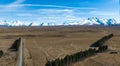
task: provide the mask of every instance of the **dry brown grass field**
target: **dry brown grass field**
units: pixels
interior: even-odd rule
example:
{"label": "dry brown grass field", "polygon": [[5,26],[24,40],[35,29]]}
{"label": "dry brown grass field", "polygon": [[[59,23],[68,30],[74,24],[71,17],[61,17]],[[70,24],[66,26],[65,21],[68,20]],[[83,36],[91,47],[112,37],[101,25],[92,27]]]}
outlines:
{"label": "dry brown grass field", "polygon": [[[17,54],[17,52],[9,51],[8,48],[10,48],[10,47],[15,40],[17,38],[22,37],[23,42],[24,44],[23,48],[24,54],[24,66],[45,66],[45,64],[47,61],[48,60],[53,60],[57,58],[62,58],[67,55],[73,54],[80,51],[88,49],[90,45],[102,37],[111,33],[115,34],[114,35],[113,38],[112,38],[105,43],[106,44],[109,46],[108,51],[103,53],[98,53],[97,55],[90,57],[87,58],[83,60],[73,64],[70,66],[120,66],[120,29],[119,29],[120,27],[111,27],[87,26],[66,26],[68,27],[63,26],[59,26],[57,27],[12,27],[0,28],[0,50],[2,50],[4,51],[4,55],[0,58],[0,66],[16,66]],[[111,54],[109,53],[113,51],[117,52],[117,54]]]}

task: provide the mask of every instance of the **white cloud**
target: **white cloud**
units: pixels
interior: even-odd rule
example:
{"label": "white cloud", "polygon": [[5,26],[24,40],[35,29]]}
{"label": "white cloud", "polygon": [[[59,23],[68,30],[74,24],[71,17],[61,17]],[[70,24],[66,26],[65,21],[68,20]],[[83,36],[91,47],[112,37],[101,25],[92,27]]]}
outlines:
{"label": "white cloud", "polygon": [[19,6],[33,6],[46,7],[52,7],[61,8],[65,8],[70,9],[68,8],[73,9],[96,9],[98,8],[88,7],[74,7],[66,6],[54,5],[47,5],[35,4],[22,4]]}
{"label": "white cloud", "polygon": [[100,11],[96,11],[82,12],[78,10],[76,12],[76,9],[37,9],[39,10],[35,10],[31,12],[21,13],[16,14],[17,16],[24,17],[24,16],[27,17],[36,18],[36,20],[34,21],[39,22],[59,22],[57,23],[62,22],[66,22],[64,21],[72,22],[76,21],[79,22],[83,17],[84,19],[83,15],[89,15],[87,16],[91,15],[92,17],[97,16],[99,16],[103,18],[107,17],[108,18],[117,18],[113,16],[117,15],[116,11],[115,13],[113,12],[108,12]]}
{"label": "white cloud", "polygon": [[119,0],[112,0],[112,2],[120,3],[119,2]]}
{"label": "white cloud", "polygon": [[[71,7],[67,6],[53,5],[49,5],[33,4],[24,4],[22,3],[26,0],[17,0],[7,5],[0,5],[1,10],[0,11],[4,11],[2,12],[6,11],[7,12],[12,11],[16,11],[15,15],[23,18],[24,17],[31,17],[31,19],[33,18],[37,19],[33,21],[40,22],[58,22],[73,21],[78,21],[82,19],[80,18],[84,17],[80,15],[86,15],[90,16],[88,15],[95,16],[93,15],[100,16],[98,15],[103,16],[111,16],[111,17],[117,14],[116,12],[110,12],[98,11],[94,11],[98,9],[97,8],[89,7]],[[26,9],[27,10],[21,13],[20,12],[20,8],[24,8],[22,7],[49,7],[52,9],[47,9],[43,8],[45,9],[40,9],[32,10],[30,11]],[[87,12],[84,12],[84,10],[87,10]],[[53,7],[54,9],[51,8]]]}
{"label": "white cloud", "polygon": [[72,15],[74,11],[71,9],[37,9],[39,10],[28,11],[27,13],[27,11],[23,13],[18,13],[20,12],[16,13],[16,16],[22,16],[35,17],[59,17],[59,16],[63,17],[64,16],[65,17],[67,15]]}
{"label": "white cloud", "polygon": [[38,16],[36,22],[46,22],[44,23],[50,22],[54,22],[58,24],[60,24],[62,22],[71,22],[78,21],[82,18],[81,17],[80,15],[79,17],[74,15],[75,11],[74,13],[74,9],[41,9],[37,10],[37,11],[40,16],[39,18]]}
{"label": "white cloud", "polygon": [[4,7],[8,8],[12,8],[25,7],[31,7],[32,6],[37,7],[35,6],[40,7],[49,7],[58,8],[71,9],[90,9],[94,10],[98,8],[88,7],[74,7],[66,6],[54,5],[47,5],[35,4],[20,4],[25,1],[23,0],[18,1],[20,0],[16,1],[8,5],[0,5],[0,7],[2,7],[6,8]]}
{"label": "white cloud", "polygon": [[[93,10],[97,9],[98,8],[88,7],[73,7],[67,6],[55,5],[51,5],[43,4],[45,5],[39,4],[24,4],[24,1],[26,0],[17,0],[9,4],[5,5],[0,5],[0,12],[5,12],[16,11],[20,12],[18,11],[21,10],[25,7],[31,8],[32,7],[41,7],[39,8],[44,7],[52,8],[61,9],[84,9],[82,10],[86,9],[90,10],[88,9]],[[24,10],[29,11],[27,9]]]}
{"label": "white cloud", "polygon": [[28,16],[33,16],[33,14],[21,13],[15,15],[20,16],[25,16],[30,17]]}
{"label": "white cloud", "polygon": [[25,13],[19,13],[19,12],[15,15],[19,17],[24,17],[29,18],[30,17],[35,19],[34,22],[47,22],[45,23],[50,22],[55,22],[56,23],[68,21],[75,21],[80,19],[80,16],[79,18],[73,15],[74,14],[74,10],[70,9],[40,9],[30,12],[29,11]]}
{"label": "white cloud", "polygon": [[19,9],[19,7],[23,7],[19,5],[25,1],[26,0],[17,0],[9,4],[5,5],[0,5],[0,9],[2,9],[0,11],[4,11],[2,12],[7,11],[13,11]]}
{"label": "white cloud", "polygon": [[51,15],[57,15],[62,16],[64,14],[69,15],[73,13],[74,12],[73,9],[39,9],[35,11],[38,12],[39,14],[43,14],[46,15],[44,14]]}
{"label": "white cloud", "polygon": [[98,11],[93,11],[89,12],[89,14],[98,15],[106,16],[110,16],[117,15],[117,12],[110,12]]}
{"label": "white cloud", "polygon": [[12,3],[10,4],[19,4],[24,2],[26,0],[17,0]]}

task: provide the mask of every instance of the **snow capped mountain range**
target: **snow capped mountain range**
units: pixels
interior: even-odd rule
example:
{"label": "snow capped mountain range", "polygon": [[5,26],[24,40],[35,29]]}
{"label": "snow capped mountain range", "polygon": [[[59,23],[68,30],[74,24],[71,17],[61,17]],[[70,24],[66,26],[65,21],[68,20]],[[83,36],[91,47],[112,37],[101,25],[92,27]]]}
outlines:
{"label": "snow capped mountain range", "polygon": [[43,23],[45,22],[41,23],[37,23],[33,22],[32,23],[24,22],[19,21],[9,22],[5,20],[4,21],[0,21],[0,26],[51,26],[64,25],[98,25],[105,26],[109,25],[107,26],[112,25],[120,24],[120,23],[117,23],[117,22],[114,18],[110,19],[101,19],[96,17],[92,17],[90,18],[84,19],[80,21],[76,22],[62,22],[61,24],[53,23],[55,22],[51,22]]}

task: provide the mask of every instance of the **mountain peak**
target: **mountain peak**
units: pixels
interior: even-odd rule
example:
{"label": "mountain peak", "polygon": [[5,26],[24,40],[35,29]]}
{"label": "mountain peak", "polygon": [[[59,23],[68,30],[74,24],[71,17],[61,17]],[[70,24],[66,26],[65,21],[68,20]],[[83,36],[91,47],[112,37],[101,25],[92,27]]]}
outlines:
{"label": "mountain peak", "polygon": [[79,21],[67,22],[61,22],[61,24],[58,24],[54,22],[49,22],[45,23],[47,22],[38,23],[32,22],[30,23],[26,22],[22,22],[18,20],[16,21],[10,22],[6,20],[2,21],[0,21],[0,26],[50,26],[63,25],[96,25],[107,26],[114,25],[118,24],[116,20],[114,18],[108,19],[103,19],[95,17],[89,17],[91,18],[84,19],[78,22]]}

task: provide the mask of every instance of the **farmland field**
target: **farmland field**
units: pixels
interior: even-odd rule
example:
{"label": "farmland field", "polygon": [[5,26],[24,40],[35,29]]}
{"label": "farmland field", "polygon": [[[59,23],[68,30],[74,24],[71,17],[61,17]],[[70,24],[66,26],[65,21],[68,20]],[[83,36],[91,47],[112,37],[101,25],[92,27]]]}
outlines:
{"label": "farmland field", "polygon": [[[120,66],[120,45],[120,27],[104,27],[82,26],[70,26],[66,27],[59,26],[57,27],[14,27],[0,28],[0,50],[3,50],[5,54],[0,59],[0,66],[16,66],[17,54],[17,52],[9,51],[8,48],[10,48],[10,47],[15,40],[17,38],[22,37],[23,43],[23,48],[24,54],[23,52],[24,60],[23,59],[24,66],[45,66],[45,63],[49,60],[53,60],[57,58],[63,58],[67,55],[70,55],[80,51],[88,49],[90,45],[99,39],[104,36],[112,33],[114,34],[113,38],[112,38],[105,43],[105,44],[109,46],[108,51],[103,53],[99,53],[96,55],[88,58],[82,61],[75,63],[72,65],[70,66]],[[117,52],[117,54],[111,54],[109,53],[113,51]],[[12,61],[5,60],[8,59]],[[10,58],[5,58],[8,57]],[[7,65],[8,64],[10,65]]]}
{"label": "farmland field", "polygon": [[17,54],[17,52],[13,52],[9,51],[9,49],[13,43],[15,39],[13,38],[10,39],[0,38],[0,51],[1,49],[4,53],[4,54],[0,59],[0,66],[16,66],[16,62],[15,61]]}

